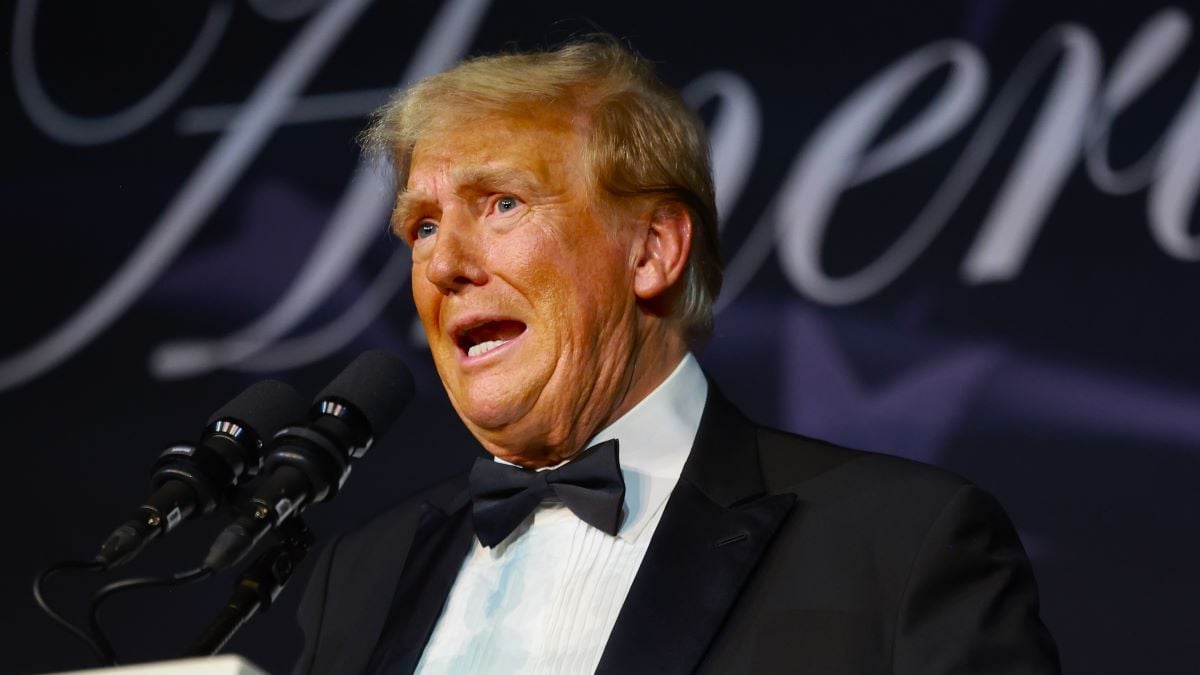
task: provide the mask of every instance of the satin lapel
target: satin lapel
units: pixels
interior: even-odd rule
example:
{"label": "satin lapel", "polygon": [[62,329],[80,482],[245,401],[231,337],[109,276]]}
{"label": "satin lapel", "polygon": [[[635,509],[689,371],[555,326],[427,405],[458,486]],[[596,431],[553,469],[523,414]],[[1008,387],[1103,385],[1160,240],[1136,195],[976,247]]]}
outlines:
{"label": "satin lapel", "polygon": [[423,505],[423,517],[393,596],[390,611],[365,672],[409,673],[414,670],[437,621],[469,548],[474,540],[469,510],[464,497],[460,507],[447,511],[429,504]]}
{"label": "satin lapel", "polygon": [[[419,553],[422,539],[430,527],[449,520],[468,503],[464,480],[449,483],[429,495],[424,502],[380,517],[378,521],[359,530],[344,539],[333,553],[330,586],[338,589],[338,593],[330,595],[327,601],[322,637],[312,667],[314,673],[362,672],[395,613],[393,606],[396,593],[401,589],[414,552]],[[413,621],[435,622],[440,604],[431,617],[415,616]],[[460,559],[441,562],[446,565],[461,565]]]}
{"label": "satin lapel", "polygon": [[695,670],[750,572],[794,502],[793,494],[768,497],[738,508],[725,509],[707,499],[695,486],[683,481],[676,488],[612,632],[596,673],[688,673]]}
{"label": "satin lapel", "polygon": [[765,496],[757,452],[755,427],[727,402],[710,382],[708,400],[697,437],[681,478],[669,500],[606,646],[597,673],[627,673],[631,672],[686,673],[695,670],[752,570],[795,502],[794,494]]}

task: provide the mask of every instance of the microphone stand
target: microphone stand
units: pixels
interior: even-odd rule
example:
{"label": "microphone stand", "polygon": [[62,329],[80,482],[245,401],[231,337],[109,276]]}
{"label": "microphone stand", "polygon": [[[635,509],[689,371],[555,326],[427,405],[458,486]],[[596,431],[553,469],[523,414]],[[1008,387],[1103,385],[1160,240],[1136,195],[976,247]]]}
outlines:
{"label": "microphone stand", "polygon": [[281,523],[274,531],[280,541],[257,558],[245,571],[238,580],[233,594],[225,608],[221,610],[188,651],[188,656],[208,656],[216,654],[243,624],[260,610],[266,612],[287,583],[295,569],[315,543],[315,538],[299,516],[294,516]]}

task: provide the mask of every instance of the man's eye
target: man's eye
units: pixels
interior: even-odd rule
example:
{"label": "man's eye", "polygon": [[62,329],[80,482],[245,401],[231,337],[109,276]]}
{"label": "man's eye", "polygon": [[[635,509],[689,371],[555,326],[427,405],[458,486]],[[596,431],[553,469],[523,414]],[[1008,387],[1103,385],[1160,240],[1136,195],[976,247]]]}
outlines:
{"label": "man's eye", "polygon": [[416,239],[423,239],[433,235],[437,232],[437,225],[431,222],[426,221],[417,225],[416,230]]}
{"label": "man's eye", "polygon": [[519,200],[511,196],[504,196],[499,199],[496,204],[496,210],[502,213],[510,211],[519,205]]}

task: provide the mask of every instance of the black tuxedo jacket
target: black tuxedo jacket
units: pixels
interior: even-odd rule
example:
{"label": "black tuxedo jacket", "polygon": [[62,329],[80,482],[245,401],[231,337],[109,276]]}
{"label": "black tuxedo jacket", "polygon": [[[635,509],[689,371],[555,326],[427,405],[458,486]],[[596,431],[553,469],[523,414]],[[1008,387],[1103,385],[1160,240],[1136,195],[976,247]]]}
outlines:
{"label": "black tuxedo jacket", "polygon": [[[752,424],[711,386],[696,441],[615,624],[597,673],[808,673],[826,675],[981,673],[1035,674],[1060,672],[1055,646],[1039,618],[1037,592],[1031,566],[1007,517],[992,497],[954,475],[907,460],[851,450]],[[307,642],[296,666],[296,673],[410,672],[417,663],[473,538],[465,474],[430,489],[334,542],[321,556],[298,613]]]}

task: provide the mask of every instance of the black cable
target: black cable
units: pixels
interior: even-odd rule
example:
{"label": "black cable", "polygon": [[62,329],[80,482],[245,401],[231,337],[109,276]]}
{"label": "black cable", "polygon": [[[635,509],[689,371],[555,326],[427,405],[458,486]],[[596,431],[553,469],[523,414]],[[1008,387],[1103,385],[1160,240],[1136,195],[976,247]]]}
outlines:
{"label": "black cable", "polygon": [[49,577],[60,571],[73,569],[91,571],[103,571],[106,567],[101,561],[64,561],[53,564],[42,570],[35,578],[33,584],[33,593],[35,601],[39,608],[55,622],[67,630],[72,634],[86,642],[103,664],[107,664],[106,655],[101,644],[90,635],[70,622],[50,607],[43,594],[42,586]]}
{"label": "black cable", "polygon": [[115,652],[110,641],[102,629],[99,620],[99,610],[102,603],[108,598],[117,593],[142,588],[184,585],[205,580],[215,572],[206,566],[186,572],[178,573],[168,577],[148,577],[127,579],[111,583],[103,587],[93,596],[89,611],[90,624],[93,635],[106,660],[106,665],[118,665]]}

